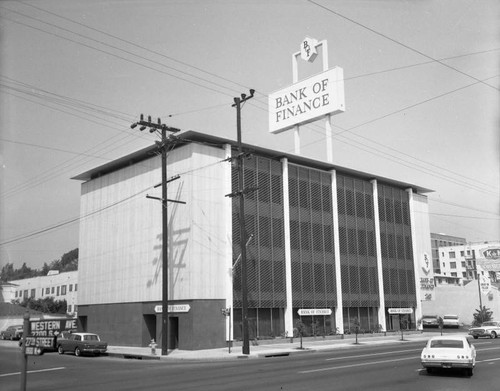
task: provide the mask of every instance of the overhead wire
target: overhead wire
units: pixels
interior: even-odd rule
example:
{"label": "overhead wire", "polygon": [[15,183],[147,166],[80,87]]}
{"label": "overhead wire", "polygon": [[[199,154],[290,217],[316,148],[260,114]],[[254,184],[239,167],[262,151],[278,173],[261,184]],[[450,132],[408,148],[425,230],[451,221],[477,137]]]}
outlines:
{"label": "overhead wire", "polygon": [[[349,131],[355,128],[366,125],[366,124],[374,122],[375,121],[371,121],[366,123],[360,124],[352,128],[346,129],[339,133],[342,133],[346,131]],[[433,59],[430,57],[429,57],[432,61],[425,63],[439,62],[441,61]],[[392,115],[398,112],[394,112],[395,113],[391,113],[383,117],[376,119],[378,120],[387,117],[388,115]],[[111,36],[117,39],[121,39],[120,38],[113,36]],[[219,107],[223,105],[218,105],[216,106],[212,106],[215,107]],[[122,41],[126,42],[131,43],[129,42],[124,40]],[[217,75],[213,74],[212,75],[219,77]],[[371,142],[373,142],[373,140],[368,140]],[[99,30],[95,30],[100,32],[102,31]],[[89,26],[86,26],[82,24],[83,26],[87,27]],[[145,49],[141,47],[142,49],[146,50],[148,49]],[[408,109],[408,107],[404,109],[402,110]],[[341,134],[339,134],[334,135],[337,136]],[[419,104],[424,103],[426,102],[422,102]],[[357,136],[361,137],[362,136],[356,135]],[[108,54],[110,53],[104,52]],[[219,92],[221,91],[217,91],[215,92]],[[102,33],[107,34],[103,32],[102,32]],[[446,95],[445,93],[443,96]],[[410,106],[412,107],[416,106],[414,105],[415,106]],[[38,7],[33,7],[36,8]],[[30,4],[29,6],[31,6]],[[76,21],[75,23],[77,23]],[[96,50],[98,50],[97,48]],[[161,55],[160,53],[159,55]],[[194,66],[193,68],[195,68]],[[452,69],[454,69],[453,67]],[[198,70],[200,70],[199,68]],[[359,75],[358,77],[360,77]],[[476,84],[475,82],[474,84]],[[399,112],[401,111],[397,111]],[[419,160],[421,160],[420,158]]]}
{"label": "overhead wire", "polygon": [[493,89],[498,90],[498,88],[487,83],[469,74],[436,59],[426,54],[421,51],[416,49],[374,29],[370,27],[344,15],[336,11],[313,0],[307,0],[308,2],[321,8],[351,23],[363,28],[394,43],[403,47],[424,57],[429,59],[434,62],[441,64],[441,65],[461,74]]}

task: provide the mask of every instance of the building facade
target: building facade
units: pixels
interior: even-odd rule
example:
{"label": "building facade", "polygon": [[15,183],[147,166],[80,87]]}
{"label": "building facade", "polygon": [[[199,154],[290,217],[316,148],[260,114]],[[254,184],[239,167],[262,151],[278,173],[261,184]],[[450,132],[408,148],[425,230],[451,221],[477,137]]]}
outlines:
{"label": "building facade", "polygon": [[443,277],[448,276],[460,278],[462,284],[467,283],[473,280],[477,281],[478,279],[487,283],[497,282],[500,269],[500,242],[497,241],[493,242],[487,242],[469,243],[443,247],[439,247],[439,259],[441,274]]}
{"label": "building facade", "polygon": [[465,238],[458,237],[444,234],[435,233],[431,233],[432,260],[433,264],[434,274],[441,274],[441,271],[439,257],[439,248],[442,247],[456,246],[465,245],[467,242]]}
{"label": "building facade", "polygon": [[34,277],[25,279],[8,281],[10,282],[3,290],[2,298],[4,302],[9,303],[16,301],[22,302],[24,300],[30,298],[36,300],[51,297],[59,301],[66,300],[67,304],[67,314],[72,316],[76,315],[78,307],[77,297],[78,281],[78,271],[74,271],[61,273],[57,271],[51,271],[45,276]]}
{"label": "building facade", "polygon": [[[350,332],[354,319],[359,319],[363,330],[399,329],[398,317],[389,312],[389,308],[412,308],[412,325],[421,316],[422,276],[432,276],[432,269],[422,271],[423,262],[431,251],[426,190],[414,185],[334,166],[328,163],[246,144],[244,150],[252,153],[243,159],[245,229],[246,233],[248,312],[250,338],[268,338],[292,335],[299,319],[304,323],[308,334],[329,334]],[[233,141],[187,131],[169,151],[167,169],[169,181],[168,194],[168,204],[168,240],[167,247],[170,348],[199,349],[226,346],[226,341],[241,339],[242,282],[241,278],[239,197],[228,197],[238,189],[238,171],[235,163],[236,149]],[[163,245],[162,239],[161,202],[145,197],[159,195],[155,187],[161,180],[161,160],[153,146],[76,176],[82,185],[79,257],[79,319],[84,328],[100,333],[110,343],[146,346],[153,337],[158,341],[161,335]],[[323,315],[299,316],[302,309],[326,310]]]}

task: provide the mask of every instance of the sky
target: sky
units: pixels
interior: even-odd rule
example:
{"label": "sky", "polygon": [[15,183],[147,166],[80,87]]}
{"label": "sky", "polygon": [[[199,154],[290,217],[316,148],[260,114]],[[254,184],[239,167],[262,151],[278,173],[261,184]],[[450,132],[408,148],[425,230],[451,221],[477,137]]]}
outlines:
{"label": "sky", "polygon": [[[322,55],[328,55],[329,67],[343,67],[346,111],[333,117],[333,164],[434,190],[428,193],[431,231],[465,238],[469,242],[500,241],[500,157],[499,106],[500,3],[496,0],[433,0],[421,1],[371,0],[181,0],[62,0],[0,1],[0,268],[9,263],[38,269],[78,246],[81,182],[70,178],[154,143],[154,136],[129,127],[143,113],[184,131],[192,130],[236,140],[236,115],[232,99],[254,88],[256,94],[242,108],[242,142],[290,153],[294,153],[294,132],[269,133],[267,95],[292,84],[292,57],[305,37],[328,41],[328,53],[321,52],[313,63],[298,60],[299,80],[321,72]],[[320,121],[300,127],[301,155],[326,161],[324,122]]]}

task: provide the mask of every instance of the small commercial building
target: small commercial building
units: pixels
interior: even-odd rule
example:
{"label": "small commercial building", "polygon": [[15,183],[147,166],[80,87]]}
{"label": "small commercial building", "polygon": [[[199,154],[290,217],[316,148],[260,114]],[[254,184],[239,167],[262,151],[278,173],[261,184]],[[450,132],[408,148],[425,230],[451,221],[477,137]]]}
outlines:
{"label": "small commercial building", "polygon": [[[161,159],[155,144],[72,178],[82,181],[79,256],[78,318],[84,329],[98,333],[111,344],[147,346],[153,337],[161,345],[162,310],[162,267],[168,264],[169,331],[171,348],[193,350],[226,346],[227,341],[241,339],[242,325],[241,244],[239,230],[239,197],[228,197],[238,189],[237,149],[234,141],[191,131],[181,134],[168,145],[168,236],[165,252],[162,240],[162,203],[155,198],[161,197]],[[250,338],[269,338],[292,335],[300,318],[308,335],[347,333],[357,318],[365,331],[399,329],[398,309],[411,309],[410,320],[413,326],[421,316],[421,300],[432,300],[432,263],[426,189],[411,183],[398,181],[275,150],[244,144],[245,224]]]}
{"label": "small commercial building", "polygon": [[78,304],[77,300],[78,278],[78,271],[73,271],[60,273],[58,270],[50,270],[46,276],[41,276],[11,281],[7,284],[3,284],[1,288],[2,293],[1,295],[3,302],[10,303],[14,301],[23,302],[23,300],[30,298],[34,300],[42,299],[50,297],[57,301],[61,301],[65,300],[67,303],[67,314],[72,316],[76,315]]}

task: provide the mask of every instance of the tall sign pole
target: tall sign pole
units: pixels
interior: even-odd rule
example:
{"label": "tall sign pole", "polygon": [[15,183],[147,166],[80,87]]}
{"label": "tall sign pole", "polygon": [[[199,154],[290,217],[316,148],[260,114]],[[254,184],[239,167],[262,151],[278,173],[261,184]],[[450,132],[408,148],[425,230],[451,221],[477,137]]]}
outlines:
{"label": "tall sign pole", "polygon": [[[333,163],[333,135],[331,123],[331,115],[340,113],[345,111],[344,87],[343,69],[339,67],[329,69],[328,56],[328,46],[326,40],[318,41],[312,38],[306,37],[302,42],[299,51],[292,54],[292,64],[293,84],[286,88],[275,92],[269,95],[269,127],[271,133],[278,133],[294,128],[294,136],[295,153],[300,155],[300,125],[309,123],[321,118],[325,119],[326,154],[328,163]],[[302,58],[304,61],[313,62],[317,56],[319,47],[322,47],[323,61],[323,72],[319,74],[305,79],[299,82],[298,71],[298,57]]]}

